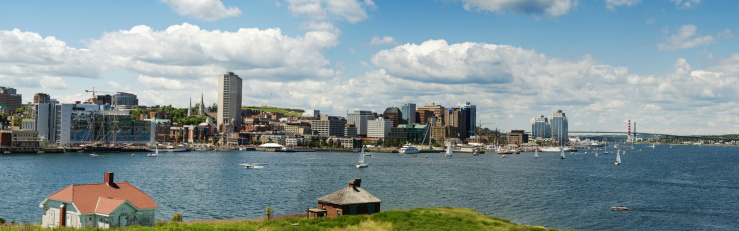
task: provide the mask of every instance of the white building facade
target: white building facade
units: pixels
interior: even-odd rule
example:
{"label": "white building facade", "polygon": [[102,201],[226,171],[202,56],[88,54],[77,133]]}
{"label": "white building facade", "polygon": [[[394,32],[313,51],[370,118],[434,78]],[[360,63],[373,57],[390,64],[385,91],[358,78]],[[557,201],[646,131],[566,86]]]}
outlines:
{"label": "white building facade", "polygon": [[368,121],[367,128],[367,136],[368,138],[387,139],[391,130],[393,126],[393,121],[389,120],[387,120],[382,117],[380,117],[374,120]]}

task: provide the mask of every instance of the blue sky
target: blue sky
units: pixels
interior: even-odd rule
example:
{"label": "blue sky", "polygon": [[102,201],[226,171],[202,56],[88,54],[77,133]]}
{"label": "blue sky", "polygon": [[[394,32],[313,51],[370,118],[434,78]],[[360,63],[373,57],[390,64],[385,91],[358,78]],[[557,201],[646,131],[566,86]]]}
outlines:
{"label": "blue sky", "polygon": [[244,79],[244,105],[268,105],[320,110],[327,114],[344,115],[347,110],[360,109],[381,112],[387,107],[412,102],[420,105],[432,103],[453,107],[468,102],[478,105],[478,118],[504,130],[530,128],[530,119],[541,114],[547,116],[559,108],[569,115],[571,130],[625,130],[625,120],[638,121],[641,131],[684,134],[710,134],[739,133],[739,110],[737,106],[739,79],[739,45],[736,37],[739,1],[672,0],[641,1],[633,0],[576,1],[572,0],[499,0],[380,1],[364,0],[276,0],[232,1],[207,0],[113,1],[14,1],[2,3],[0,9],[0,85],[17,88],[27,103],[36,92],[44,92],[65,103],[90,97],[84,90],[93,88],[113,93],[120,91],[137,94],[141,103],[147,105],[165,104],[182,107],[202,93],[208,105],[216,101],[217,75],[230,69]]}

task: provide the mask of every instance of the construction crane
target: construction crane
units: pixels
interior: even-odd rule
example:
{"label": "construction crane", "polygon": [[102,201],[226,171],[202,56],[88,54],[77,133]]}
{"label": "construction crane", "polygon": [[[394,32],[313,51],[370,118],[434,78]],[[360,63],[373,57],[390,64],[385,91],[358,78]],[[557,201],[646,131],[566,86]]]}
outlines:
{"label": "construction crane", "polygon": [[482,125],[492,124],[496,124],[491,122],[489,123],[480,121],[476,124],[478,128],[476,136],[478,138],[474,140],[478,143],[483,143],[482,134]]}
{"label": "construction crane", "polygon": [[85,92],[92,93],[93,98],[95,98],[96,92],[105,93],[111,93],[111,92],[95,90],[95,88],[94,86],[92,90],[85,90]]}

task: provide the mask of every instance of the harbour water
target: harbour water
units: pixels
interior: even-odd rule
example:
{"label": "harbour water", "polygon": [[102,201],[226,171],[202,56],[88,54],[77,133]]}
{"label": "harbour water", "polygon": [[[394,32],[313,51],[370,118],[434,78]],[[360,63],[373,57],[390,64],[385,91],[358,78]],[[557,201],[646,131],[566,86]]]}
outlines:
{"label": "harbour water", "polygon": [[[568,154],[564,160],[559,160],[559,153],[539,153],[539,158],[534,158],[534,152],[504,157],[494,154],[479,155],[458,154],[446,159],[442,153],[397,156],[391,153],[376,153],[367,160],[369,168],[355,169],[359,153],[314,152],[310,153],[272,153],[255,151],[160,153],[158,157],[146,157],[145,152],[131,158],[131,153],[101,154],[95,158],[83,153],[46,154],[0,154],[0,217],[16,222],[40,222],[42,213],[38,205],[47,196],[71,184],[101,183],[105,171],[114,171],[116,181],[127,181],[150,195],[158,204],[157,219],[169,220],[175,212],[182,212],[184,220],[251,218],[261,217],[268,205],[276,215],[302,213],[307,206],[315,207],[317,198],[345,187],[351,178],[362,178],[362,187],[382,200],[382,210],[444,206],[473,208],[483,214],[508,219],[515,223],[537,225],[562,229],[593,230],[738,230],[739,215],[739,147],[703,146],[675,146],[659,145],[655,148],[637,145],[622,155],[623,165],[615,166],[615,151],[610,148],[611,154],[595,156],[592,150]],[[246,169],[239,163],[257,163],[265,167],[259,169]],[[609,208],[618,205],[628,206],[632,211],[614,212]]]}

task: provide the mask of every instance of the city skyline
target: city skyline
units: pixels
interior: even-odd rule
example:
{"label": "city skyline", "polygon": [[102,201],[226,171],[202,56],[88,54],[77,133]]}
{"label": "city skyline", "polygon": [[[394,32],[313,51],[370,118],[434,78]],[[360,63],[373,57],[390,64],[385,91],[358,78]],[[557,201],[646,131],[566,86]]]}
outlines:
{"label": "city skyline", "polygon": [[89,1],[39,4],[33,1],[3,3],[0,18],[0,85],[17,89],[23,96],[23,103],[32,102],[34,93],[46,93],[63,103],[82,101],[92,96],[84,90],[98,89],[112,95],[117,92],[130,92],[137,95],[141,105],[170,105],[187,108],[189,98],[202,93],[207,106],[217,101],[218,75],[232,71],[244,79],[242,105],[259,105],[322,110],[322,114],[343,115],[355,109],[382,112],[384,108],[411,103],[421,106],[432,103],[456,108],[467,102],[477,106],[477,121],[497,123],[485,126],[503,130],[530,129],[530,117],[562,110],[567,112],[570,130],[622,130],[627,120],[638,121],[641,131],[674,134],[718,134],[739,133],[739,110],[737,104],[739,81],[737,41],[733,34],[738,28],[730,23],[738,18],[732,11],[739,3],[690,0],[651,1],[522,1],[488,2],[471,0],[414,2],[380,1],[228,1],[208,0],[193,5],[186,1],[167,0],[135,3]]}

